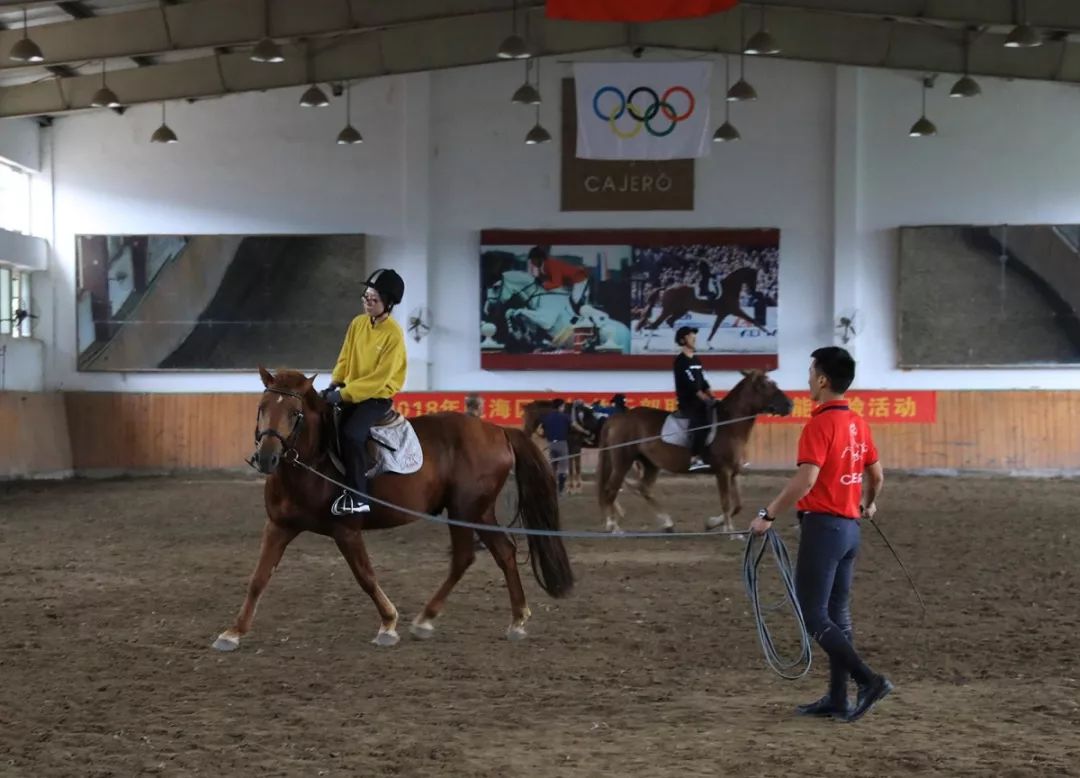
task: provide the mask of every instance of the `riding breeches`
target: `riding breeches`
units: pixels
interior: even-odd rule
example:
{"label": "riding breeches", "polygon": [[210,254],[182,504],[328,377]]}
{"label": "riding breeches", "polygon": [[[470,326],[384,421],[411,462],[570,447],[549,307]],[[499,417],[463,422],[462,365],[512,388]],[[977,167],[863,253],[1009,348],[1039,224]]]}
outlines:
{"label": "riding breeches", "polygon": [[698,398],[694,402],[680,404],[679,409],[683,416],[689,419],[689,427],[693,429],[691,449],[693,454],[697,456],[704,456],[710,430],[709,425],[710,421],[709,406]]}
{"label": "riding breeches", "polygon": [[391,399],[370,399],[354,405],[350,404],[345,406],[344,436],[345,440],[344,454],[350,485],[355,489],[362,492],[366,491],[366,473],[372,466],[367,453],[367,444],[372,426],[386,415],[391,407]]}

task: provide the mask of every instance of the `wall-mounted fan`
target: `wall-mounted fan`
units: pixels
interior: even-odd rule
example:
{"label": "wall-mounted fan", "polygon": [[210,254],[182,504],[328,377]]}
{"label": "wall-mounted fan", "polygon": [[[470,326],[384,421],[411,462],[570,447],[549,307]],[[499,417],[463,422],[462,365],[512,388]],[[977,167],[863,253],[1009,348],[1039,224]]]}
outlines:
{"label": "wall-mounted fan", "polygon": [[430,333],[432,327],[430,310],[425,307],[419,307],[409,313],[407,330],[411,334],[415,341],[419,342]]}
{"label": "wall-mounted fan", "polygon": [[835,325],[835,332],[841,343],[845,345],[855,338],[863,328],[862,314],[857,309],[850,309],[842,312],[837,318]]}
{"label": "wall-mounted fan", "polygon": [[38,315],[30,313],[27,303],[24,299],[19,299],[11,317],[7,321],[10,325],[11,334],[22,333],[24,323],[27,322],[26,327],[32,337],[36,322],[39,318]]}

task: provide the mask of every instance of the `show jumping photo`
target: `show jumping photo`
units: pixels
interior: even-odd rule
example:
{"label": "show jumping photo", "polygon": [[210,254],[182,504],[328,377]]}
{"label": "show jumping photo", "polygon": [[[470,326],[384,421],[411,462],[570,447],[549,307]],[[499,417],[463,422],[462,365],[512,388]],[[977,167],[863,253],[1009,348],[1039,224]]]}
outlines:
{"label": "show jumping photo", "polygon": [[168,0],[0,1],[0,649],[0,778],[140,776],[439,776],[469,778],[896,776],[1080,776],[1076,505],[1080,503],[1080,244],[1077,121],[1080,3],[680,0],[412,0]]}

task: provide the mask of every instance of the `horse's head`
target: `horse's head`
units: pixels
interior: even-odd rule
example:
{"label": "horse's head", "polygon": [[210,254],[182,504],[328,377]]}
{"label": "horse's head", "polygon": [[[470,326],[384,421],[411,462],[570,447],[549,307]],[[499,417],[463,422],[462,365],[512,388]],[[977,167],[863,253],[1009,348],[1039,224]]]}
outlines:
{"label": "horse's head", "polygon": [[787,416],[792,412],[793,402],[763,370],[746,370],[741,372],[744,377],[731,392],[731,396],[737,407],[733,408],[737,415],[747,415],[765,413]]}
{"label": "horse's head", "polygon": [[300,452],[318,430],[321,401],[313,386],[315,376],[307,377],[296,371],[281,371],[275,376],[260,365],[259,370],[265,389],[258,407],[255,435],[256,448],[250,462],[261,473],[268,475],[273,473],[290,450]]}

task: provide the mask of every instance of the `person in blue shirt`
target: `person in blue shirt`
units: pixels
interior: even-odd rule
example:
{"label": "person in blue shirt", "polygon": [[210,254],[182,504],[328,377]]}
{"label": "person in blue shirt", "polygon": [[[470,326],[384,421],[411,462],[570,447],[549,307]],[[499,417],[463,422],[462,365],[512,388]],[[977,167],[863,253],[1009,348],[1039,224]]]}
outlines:
{"label": "person in blue shirt", "polygon": [[564,493],[568,470],[568,458],[569,453],[568,442],[571,420],[569,415],[565,411],[565,402],[561,399],[554,399],[553,404],[553,409],[543,416],[540,423],[544,436],[549,445],[549,456],[558,479],[558,488],[560,496]]}

